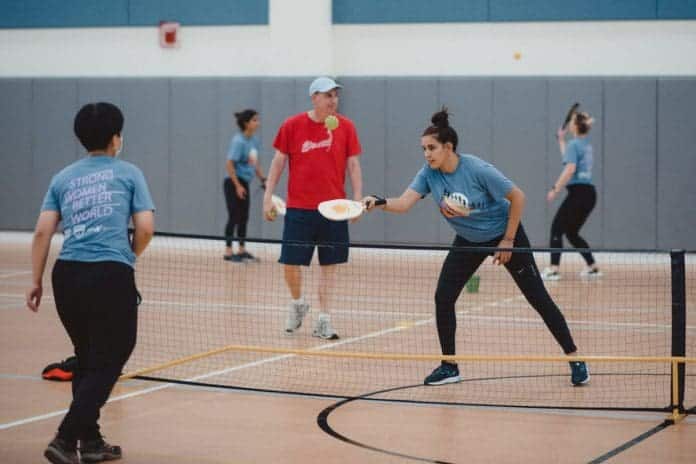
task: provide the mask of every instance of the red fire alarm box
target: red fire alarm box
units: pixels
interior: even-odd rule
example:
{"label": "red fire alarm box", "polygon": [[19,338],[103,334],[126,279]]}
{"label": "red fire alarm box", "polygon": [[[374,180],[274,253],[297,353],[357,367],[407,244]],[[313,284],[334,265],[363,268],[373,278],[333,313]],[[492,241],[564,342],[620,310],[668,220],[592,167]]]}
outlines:
{"label": "red fire alarm box", "polygon": [[176,48],[180,46],[179,37],[179,33],[180,23],[176,22],[166,21],[161,21],[159,27],[159,43],[162,48]]}

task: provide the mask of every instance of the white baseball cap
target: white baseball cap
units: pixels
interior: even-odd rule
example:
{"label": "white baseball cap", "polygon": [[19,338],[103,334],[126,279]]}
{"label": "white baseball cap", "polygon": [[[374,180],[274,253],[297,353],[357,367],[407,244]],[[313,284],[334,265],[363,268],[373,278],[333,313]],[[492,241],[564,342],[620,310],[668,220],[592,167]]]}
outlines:
{"label": "white baseball cap", "polygon": [[334,89],[343,87],[335,82],[334,80],[328,77],[322,77],[324,76],[316,78],[310,85],[309,88],[309,95],[311,96],[318,92],[328,92]]}

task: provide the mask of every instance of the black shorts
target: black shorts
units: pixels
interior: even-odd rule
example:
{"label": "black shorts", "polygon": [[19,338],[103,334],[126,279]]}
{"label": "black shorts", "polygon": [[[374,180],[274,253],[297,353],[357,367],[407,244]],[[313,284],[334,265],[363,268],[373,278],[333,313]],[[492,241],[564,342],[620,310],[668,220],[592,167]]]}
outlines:
{"label": "black shorts", "polygon": [[318,244],[318,256],[320,265],[329,265],[347,262],[349,253],[349,244],[348,221],[331,221],[325,218],[316,210],[309,210],[288,208],[284,219],[283,242],[279,263],[294,265],[310,265],[316,244]]}

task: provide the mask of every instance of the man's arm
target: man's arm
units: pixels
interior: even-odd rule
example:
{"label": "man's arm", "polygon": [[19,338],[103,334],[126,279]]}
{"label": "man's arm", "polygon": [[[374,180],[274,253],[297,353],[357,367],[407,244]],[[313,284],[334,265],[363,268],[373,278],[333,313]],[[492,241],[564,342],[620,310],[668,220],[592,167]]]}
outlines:
{"label": "man's arm", "polygon": [[273,206],[271,197],[285,167],[288,156],[277,149],[269,168],[263,200],[263,208],[264,216],[266,219],[271,221],[275,219],[275,215],[272,214]]}
{"label": "man's arm", "polygon": [[359,156],[350,156],[347,161],[347,168],[351,183],[352,191],[354,200],[359,201],[362,199],[362,173],[359,158]]}

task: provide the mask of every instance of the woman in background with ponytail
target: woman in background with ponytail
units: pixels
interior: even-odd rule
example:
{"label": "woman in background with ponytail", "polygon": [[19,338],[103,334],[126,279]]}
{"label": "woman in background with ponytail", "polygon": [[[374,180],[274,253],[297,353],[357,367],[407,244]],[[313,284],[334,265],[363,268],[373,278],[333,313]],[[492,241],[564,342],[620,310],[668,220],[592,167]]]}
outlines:
{"label": "woman in background with ponytail", "polygon": [[[550,248],[563,248],[563,234],[575,248],[586,249],[590,248],[589,244],[579,235],[579,231],[588,218],[596,203],[596,191],[592,181],[593,151],[588,135],[594,121],[586,112],[576,112],[573,116],[568,126],[573,138],[567,145],[565,140],[566,129],[559,129],[557,133],[560,151],[563,157],[564,168],[547,195],[548,202],[552,202],[558,193],[567,185],[568,194],[562,203],[552,222],[550,244]],[[562,277],[559,271],[561,253],[551,253],[551,265],[542,272],[542,279],[557,281]],[[596,278],[602,275],[595,262],[592,253],[588,251],[580,253],[588,266],[579,275],[585,278]]]}
{"label": "woman in background with ponytail", "polygon": [[[246,250],[244,241],[246,237],[250,203],[249,186],[255,175],[260,179],[262,188],[265,188],[265,179],[258,160],[259,144],[254,135],[260,126],[260,119],[257,111],[253,109],[246,109],[240,112],[235,113],[236,122],[241,132],[233,136],[230,143],[225,166],[227,175],[224,180],[223,187],[228,215],[228,219],[225,230],[225,236],[226,246],[223,258],[228,261],[240,263],[246,261],[258,261],[258,259]],[[238,253],[233,253],[232,243],[235,236],[239,242]]]}
{"label": "woman in background with ponytail", "polygon": [[[531,252],[515,252],[499,250],[494,253],[483,251],[468,251],[466,247],[530,248],[530,243],[520,222],[525,203],[525,194],[492,165],[473,155],[457,153],[458,135],[450,125],[448,110],[444,108],[432,116],[432,124],[422,134],[421,143],[426,163],[416,175],[410,185],[400,197],[384,199],[376,195],[366,197],[362,200],[369,211],[378,206],[389,212],[406,213],[421,199],[430,193],[444,217],[457,234],[441,269],[435,296],[437,330],[443,355],[455,355],[456,312],[455,304],[465,284],[489,254],[493,256],[493,262],[504,266],[531,305],[540,315],[565,354],[576,355],[577,350],[564,317],[545,289]],[[427,385],[439,385],[461,381],[457,364],[445,360],[423,381]],[[589,381],[589,371],[583,361],[570,361],[572,385],[583,385]]]}

